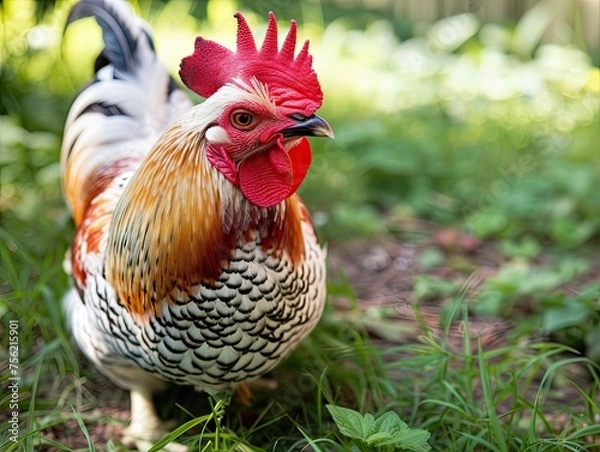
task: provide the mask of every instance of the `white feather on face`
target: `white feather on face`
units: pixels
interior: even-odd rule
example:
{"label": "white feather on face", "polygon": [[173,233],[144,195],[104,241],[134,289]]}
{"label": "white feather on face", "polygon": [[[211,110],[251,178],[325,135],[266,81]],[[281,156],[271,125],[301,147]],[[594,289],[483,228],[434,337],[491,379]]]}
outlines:
{"label": "white feather on face", "polygon": [[207,142],[213,144],[225,144],[227,145],[232,144],[227,133],[225,129],[219,126],[212,126],[207,129],[204,136]]}
{"label": "white feather on face", "polygon": [[187,131],[196,132],[204,131],[204,137],[209,144],[232,144],[227,131],[216,123],[225,111],[233,105],[240,104],[251,104],[275,117],[278,115],[276,103],[269,97],[267,87],[253,77],[251,85],[237,79],[230,83],[226,84],[202,103],[196,106],[187,114],[182,117],[182,124]]}

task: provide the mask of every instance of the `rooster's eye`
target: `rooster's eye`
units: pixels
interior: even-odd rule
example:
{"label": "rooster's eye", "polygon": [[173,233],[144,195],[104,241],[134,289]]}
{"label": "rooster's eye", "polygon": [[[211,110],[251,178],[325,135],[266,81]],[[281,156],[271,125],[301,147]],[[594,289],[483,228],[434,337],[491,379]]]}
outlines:
{"label": "rooster's eye", "polygon": [[231,121],[234,127],[243,130],[248,130],[253,128],[256,120],[256,116],[252,112],[245,110],[235,110],[231,115]]}

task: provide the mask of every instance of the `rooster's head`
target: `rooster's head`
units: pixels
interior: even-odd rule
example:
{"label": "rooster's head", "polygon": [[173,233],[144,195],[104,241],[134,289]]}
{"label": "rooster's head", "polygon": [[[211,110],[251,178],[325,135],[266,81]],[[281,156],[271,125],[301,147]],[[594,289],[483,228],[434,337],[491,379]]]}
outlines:
{"label": "rooster's head", "polygon": [[236,52],[201,37],[196,38],[194,53],[182,60],[180,74],[183,81],[189,88],[208,100],[204,103],[214,104],[215,119],[205,128],[206,156],[210,163],[235,185],[250,202],[259,207],[272,207],[295,193],[305,176],[311,161],[311,150],[305,136],[333,136],[330,126],[314,112],[322,105],[323,96],[316,74],[312,68],[312,58],[308,51],[308,40],[295,57],[297,25],[293,20],[281,49],[278,48],[278,33],[275,15],[270,12],[268,26],[263,44],[258,51],[248,24],[241,13],[235,13],[238,24]]}

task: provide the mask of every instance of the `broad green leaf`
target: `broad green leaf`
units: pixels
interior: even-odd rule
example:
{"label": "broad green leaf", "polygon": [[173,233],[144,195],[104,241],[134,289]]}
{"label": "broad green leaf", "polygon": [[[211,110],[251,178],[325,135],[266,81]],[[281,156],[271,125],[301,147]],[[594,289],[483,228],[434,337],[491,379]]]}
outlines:
{"label": "broad green leaf", "polygon": [[[365,423],[362,415],[356,411],[346,408],[328,404],[326,406],[338,428],[343,435],[353,438],[363,440],[367,438],[368,434],[365,436],[363,428]],[[371,416],[372,421],[371,426],[374,421],[373,417]]]}
{"label": "broad green leaf", "polygon": [[398,446],[402,450],[418,452],[426,452],[431,450],[431,446],[427,442],[431,435],[428,431],[420,429],[408,429],[405,431],[396,435],[388,441],[379,444],[379,446],[392,445]]}
{"label": "broad green leaf", "polygon": [[368,438],[371,432],[372,432],[373,426],[375,422],[375,419],[372,414],[366,413],[362,419],[362,438],[364,439]]}
{"label": "broad green leaf", "polygon": [[564,217],[551,223],[550,234],[552,238],[560,245],[567,247],[576,247],[581,245],[591,237],[596,230],[596,226],[592,221],[582,222],[570,217]]}
{"label": "broad green leaf", "polygon": [[535,258],[541,251],[541,246],[538,240],[531,236],[527,236],[520,240],[512,240],[508,239],[500,242],[500,249],[503,254],[510,257],[518,257]]}
{"label": "broad green leaf", "polygon": [[552,332],[571,326],[577,325],[586,321],[590,315],[590,311],[587,306],[576,300],[571,299],[564,307],[548,308],[544,311],[542,319],[542,328],[548,332]]}
{"label": "broad green leaf", "polygon": [[587,333],[585,340],[587,347],[587,351],[586,355],[593,361],[600,362],[600,324],[597,324],[591,328]]}
{"label": "broad green leaf", "polygon": [[364,441],[366,444],[373,445],[378,445],[384,443],[385,443],[394,437],[395,436],[387,432],[377,432],[379,433],[374,433],[368,436]]}
{"label": "broad green leaf", "polygon": [[438,297],[449,296],[456,292],[457,288],[456,283],[433,276],[423,275],[415,275],[413,279],[414,288],[413,289],[414,295],[421,300],[429,300]]}
{"label": "broad green leaf", "polygon": [[437,248],[430,247],[423,250],[419,255],[417,259],[417,264],[420,268],[425,270],[434,268],[442,266],[446,262],[446,257],[444,253]]}
{"label": "broad green leaf", "polygon": [[467,219],[467,223],[476,235],[481,238],[487,238],[499,233],[505,229],[509,223],[509,219],[506,213],[498,210],[495,206],[491,209],[483,211],[475,212]]}
{"label": "broad green leaf", "polygon": [[534,295],[543,291],[548,291],[554,289],[565,282],[563,276],[558,272],[547,270],[542,270],[535,272],[531,272],[526,279],[522,280],[518,290],[518,294],[530,294]]}
{"label": "broad green leaf", "polygon": [[373,433],[388,432],[386,433],[395,434],[401,432],[406,431],[408,428],[407,424],[402,421],[399,417],[395,411],[389,411],[377,418],[373,427]]}

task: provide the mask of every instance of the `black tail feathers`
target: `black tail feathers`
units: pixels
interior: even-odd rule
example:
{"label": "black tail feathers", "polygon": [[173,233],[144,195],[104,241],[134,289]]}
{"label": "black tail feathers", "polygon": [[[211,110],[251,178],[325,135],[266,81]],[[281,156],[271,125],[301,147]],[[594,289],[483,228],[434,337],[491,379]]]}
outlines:
{"label": "black tail feathers", "polygon": [[65,27],[81,18],[94,17],[100,26],[102,31],[105,48],[96,63],[96,71],[108,62],[113,64],[117,73],[133,74],[142,61],[139,60],[150,53],[141,51],[145,46],[154,56],[154,46],[150,34],[148,25],[134,13],[130,5],[124,0],[80,0],[70,11]]}

